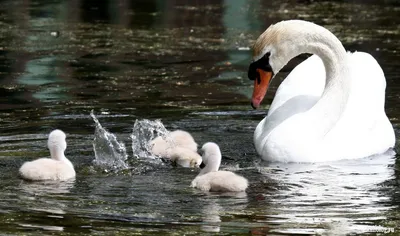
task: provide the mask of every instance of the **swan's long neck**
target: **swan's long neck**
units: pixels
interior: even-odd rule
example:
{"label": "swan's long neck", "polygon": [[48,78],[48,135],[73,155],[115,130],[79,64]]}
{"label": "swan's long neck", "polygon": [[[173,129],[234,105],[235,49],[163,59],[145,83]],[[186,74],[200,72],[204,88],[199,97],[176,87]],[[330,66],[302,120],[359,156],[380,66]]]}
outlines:
{"label": "swan's long neck", "polygon": [[73,165],[70,160],[69,160],[65,157],[64,150],[60,147],[56,145],[54,146],[49,146],[50,154],[52,159],[55,160],[64,162],[72,168],[73,168]]}
{"label": "swan's long neck", "polygon": [[51,157],[52,159],[60,161],[63,161],[67,159],[65,156],[64,151],[59,148],[60,147],[54,146],[56,147],[51,147],[49,148]]}
{"label": "swan's long neck", "polygon": [[[327,134],[340,118],[345,108],[347,102],[350,89],[350,81],[348,77],[349,71],[346,52],[340,41],[328,30],[320,26],[310,23],[306,23],[294,20],[280,23],[270,28],[261,36],[256,44],[265,45],[263,51],[271,51],[270,63],[275,74],[290,60],[296,56],[305,53],[315,54],[322,59],[326,73],[326,81],[325,88],[322,95],[319,100],[311,109],[304,113],[304,125],[309,124],[319,137]],[[274,48],[270,45],[278,45]]]}
{"label": "swan's long neck", "polygon": [[318,55],[322,59],[326,73],[326,81],[325,88],[319,100],[308,112],[311,124],[317,124],[316,129],[319,129],[319,134],[325,136],[341,117],[347,103],[350,90],[350,84],[349,71],[346,52],[340,41],[331,33],[327,30],[324,29],[320,32],[316,32],[317,35],[312,36],[308,44],[305,45],[306,52]]}
{"label": "swan's long neck", "polygon": [[220,152],[218,153],[213,153],[206,157],[203,157],[204,160],[207,160],[206,166],[200,171],[199,175],[202,175],[210,172],[214,172],[218,171],[220,166],[221,160],[222,157]]}

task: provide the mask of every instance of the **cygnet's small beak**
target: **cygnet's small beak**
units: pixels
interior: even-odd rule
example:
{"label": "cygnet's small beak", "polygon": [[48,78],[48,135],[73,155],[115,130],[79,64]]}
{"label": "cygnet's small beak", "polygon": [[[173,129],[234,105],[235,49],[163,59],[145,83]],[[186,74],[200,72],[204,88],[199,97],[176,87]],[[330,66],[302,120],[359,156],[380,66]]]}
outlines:
{"label": "cygnet's small beak", "polygon": [[192,161],[191,160],[189,164],[190,168],[199,168],[200,164],[197,164],[199,163],[193,160]]}

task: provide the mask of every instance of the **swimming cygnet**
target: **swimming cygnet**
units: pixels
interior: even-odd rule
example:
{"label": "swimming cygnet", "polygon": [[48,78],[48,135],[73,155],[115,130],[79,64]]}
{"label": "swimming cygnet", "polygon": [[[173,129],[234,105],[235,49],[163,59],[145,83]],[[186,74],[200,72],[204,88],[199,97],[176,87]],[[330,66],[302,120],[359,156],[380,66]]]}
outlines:
{"label": "swimming cygnet", "polygon": [[245,191],[248,186],[248,182],[247,179],[232,172],[228,171],[218,171],[221,161],[221,153],[220,149],[218,145],[212,142],[207,142],[209,143],[204,144],[201,150],[203,151],[202,159],[205,166],[200,172],[196,178],[191,182],[191,187],[197,188],[204,191],[223,192],[238,192]]}
{"label": "swimming cygnet", "polygon": [[150,144],[152,147],[152,153],[161,157],[169,159],[174,162],[184,167],[197,167],[201,164],[202,160],[201,156],[197,152],[197,144],[189,133],[185,131],[180,130],[176,130],[171,132],[165,137],[160,136],[152,140]]}
{"label": "swimming cygnet", "polygon": [[48,140],[48,147],[50,151],[51,158],[42,158],[29,162],[25,162],[21,167],[19,171],[20,175],[25,179],[30,180],[66,180],[75,177],[76,174],[73,166],[71,162],[65,157],[64,152],[67,146],[66,141],[66,136],[64,132],[57,129],[52,131],[49,135]]}

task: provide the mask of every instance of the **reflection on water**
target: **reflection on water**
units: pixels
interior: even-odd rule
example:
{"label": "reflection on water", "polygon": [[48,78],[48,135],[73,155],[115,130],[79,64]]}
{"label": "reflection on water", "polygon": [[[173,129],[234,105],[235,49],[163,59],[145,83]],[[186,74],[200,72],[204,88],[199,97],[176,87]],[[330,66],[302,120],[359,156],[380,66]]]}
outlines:
{"label": "reflection on water", "polygon": [[[57,225],[57,220],[61,220],[63,219],[68,207],[67,202],[62,201],[63,196],[69,193],[72,188],[74,187],[75,179],[61,182],[53,181],[34,182],[22,181],[15,190],[18,191],[18,204],[20,209],[25,212],[31,212],[30,216],[15,223],[22,229],[41,229],[47,231],[63,231],[65,227]],[[56,220],[44,221],[30,220],[29,218],[33,219],[37,217],[37,215],[43,215],[50,219],[54,219]],[[13,211],[8,213],[13,215]]]}
{"label": "reflection on water", "polygon": [[[121,0],[100,2],[83,0],[64,1],[6,0],[0,2],[0,105],[0,189],[0,227],[6,235],[36,235],[59,230],[64,234],[127,234],[178,235],[214,232],[231,235],[308,234],[369,234],[399,232],[399,178],[397,157],[384,156],[332,163],[306,164],[274,164],[261,162],[254,149],[252,137],[255,127],[265,114],[266,110],[250,111],[249,101],[252,85],[247,78],[247,68],[251,57],[249,48],[260,33],[272,23],[286,19],[299,18],[313,21],[330,29],[341,39],[347,49],[370,52],[380,63],[387,78],[386,110],[399,137],[399,62],[400,35],[398,27],[400,4],[396,1],[261,1],[243,0],[233,1],[213,0],[197,1],[177,0],[165,1],[151,0],[129,1]],[[244,197],[202,193],[189,187],[191,181],[197,174],[196,170],[169,166],[159,162],[144,162],[135,156],[148,156],[145,149],[132,149],[132,159],[121,142],[135,144],[135,121],[162,119],[156,131],[181,129],[189,131],[199,144],[210,141],[218,143],[223,155],[222,168],[230,168],[249,179],[250,187]],[[68,136],[67,155],[76,167],[77,179],[70,183],[33,183],[20,180],[17,173],[22,162],[49,155],[45,143],[48,132],[56,128],[65,130]],[[92,170],[94,160],[106,163],[108,169],[129,169],[129,176],[124,171],[109,175]],[[88,115],[92,109],[96,112],[106,130]],[[265,109],[279,83],[274,82],[265,102]],[[283,69],[288,72],[301,58]],[[102,142],[99,137],[108,137],[107,142]],[[140,143],[151,137],[147,133]],[[57,38],[50,33],[60,32]]]}
{"label": "reflection on water", "polygon": [[70,189],[74,187],[74,185],[75,179],[70,179],[72,180],[58,182],[60,181],[37,181],[39,182],[31,181],[22,181],[19,185],[20,190],[25,193],[33,196],[38,197],[42,195],[53,194],[62,194],[69,193]]}
{"label": "reflection on water", "polygon": [[[387,204],[390,199],[379,191],[381,184],[393,177],[394,173],[392,166],[394,162],[393,153],[357,160],[352,160],[318,164],[271,164],[262,173],[274,179],[287,188],[271,195],[267,193],[265,197],[273,208],[279,209],[278,215],[267,213],[266,217],[272,217],[265,222],[280,224],[287,222],[291,222],[286,229],[277,229],[276,232],[287,233],[305,233],[314,232],[316,226],[321,227],[318,231],[323,233],[322,229],[327,227],[331,231],[338,230],[338,224],[342,233],[351,233],[372,232],[378,228],[383,228],[383,226],[369,225],[368,222],[383,222],[386,218],[386,213],[394,208]],[[303,225],[303,229],[296,228],[298,224]],[[277,172],[271,175],[271,171]]]}

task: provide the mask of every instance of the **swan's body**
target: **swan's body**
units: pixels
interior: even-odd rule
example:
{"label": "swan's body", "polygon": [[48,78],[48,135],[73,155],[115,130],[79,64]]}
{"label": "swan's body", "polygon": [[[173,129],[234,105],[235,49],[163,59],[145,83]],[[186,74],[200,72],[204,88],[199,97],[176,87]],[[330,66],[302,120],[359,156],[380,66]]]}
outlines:
{"label": "swan's body", "polygon": [[176,130],[171,132],[165,137],[160,136],[154,139],[150,143],[152,149],[152,153],[161,157],[169,159],[179,165],[185,167],[198,167],[202,162],[202,158],[197,152],[197,144],[189,133],[185,131],[180,130]]}
{"label": "swan's body", "polygon": [[21,167],[19,171],[20,175],[25,179],[30,180],[66,180],[75,177],[75,171],[73,166],[71,162],[65,157],[64,152],[67,146],[66,141],[66,136],[64,132],[60,130],[54,130],[49,134],[48,143],[48,147],[50,151],[51,158],[41,158],[34,161],[29,162],[25,162]]}
{"label": "swan's body", "polygon": [[248,186],[248,182],[245,178],[234,173],[229,171],[218,171],[221,161],[222,156],[219,148],[217,144],[210,142],[203,145],[202,149],[203,153],[203,162],[205,166],[201,171],[197,177],[191,182],[191,187],[197,188],[203,191],[222,192],[238,192],[245,191]]}
{"label": "swan's body", "polygon": [[[255,44],[254,58],[259,68],[261,61],[268,63],[269,75],[276,74],[292,58],[302,53],[309,53],[316,54],[297,66],[280,85],[266,117],[260,122],[255,131],[254,140],[256,150],[264,160],[288,162],[316,162],[360,158],[383,153],[394,146],[395,141],[394,130],[385,113],[384,107],[386,82],[382,69],[374,58],[370,54],[359,52],[347,53],[340,42],[334,35],[324,28],[309,22],[293,20],[281,22],[268,28],[258,39]],[[258,107],[264,96],[270,80],[264,83],[265,89],[256,80],[252,103],[254,107]],[[250,70],[255,69],[250,67],[249,76],[253,75]]]}

